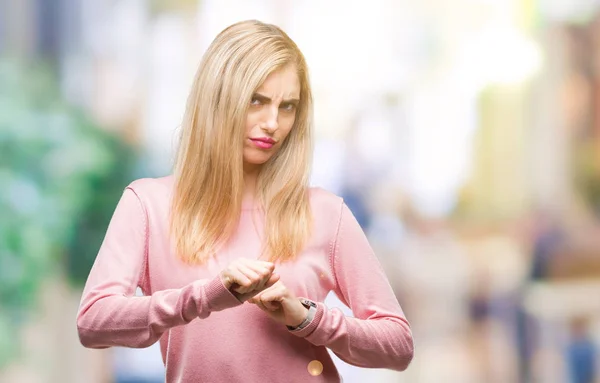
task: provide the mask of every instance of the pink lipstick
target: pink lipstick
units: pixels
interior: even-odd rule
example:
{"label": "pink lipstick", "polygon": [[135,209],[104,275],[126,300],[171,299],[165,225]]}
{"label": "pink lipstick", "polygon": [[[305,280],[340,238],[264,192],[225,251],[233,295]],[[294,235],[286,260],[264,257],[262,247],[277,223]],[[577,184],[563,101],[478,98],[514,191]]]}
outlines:
{"label": "pink lipstick", "polygon": [[270,149],[277,142],[273,139],[268,137],[262,137],[258,138],[250,138],[250,139],[255,145],[256,146],[262,149]]}

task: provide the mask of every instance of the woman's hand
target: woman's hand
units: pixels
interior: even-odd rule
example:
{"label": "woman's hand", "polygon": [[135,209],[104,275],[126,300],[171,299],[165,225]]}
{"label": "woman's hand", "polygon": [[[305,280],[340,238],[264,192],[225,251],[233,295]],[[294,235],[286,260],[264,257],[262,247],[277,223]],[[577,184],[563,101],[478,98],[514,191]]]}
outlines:
{"label": "woman's hand", "polygon": [[287,326],[296,327],[300,325],[306,318],[308,314],[308,310],[292,292],[286,288],[282,282],[279,281],[247,301],[255,304],[276,321]]}
{"label": "woman's hand", "polygon": [[219,275],[224,286],[229,290],[243,303],[265,289],[270,287],[276,283],[279,279],[279,275],[274,272],[274,267],[273,263],[264,261],[239,258],[230,263]]}

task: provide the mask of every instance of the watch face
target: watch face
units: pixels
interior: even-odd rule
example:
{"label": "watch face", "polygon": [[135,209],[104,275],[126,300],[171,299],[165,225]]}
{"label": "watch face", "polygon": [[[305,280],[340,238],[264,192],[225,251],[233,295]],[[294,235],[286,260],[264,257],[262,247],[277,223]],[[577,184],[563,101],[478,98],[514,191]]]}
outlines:
{"label": "watch face", "polygon": [[310,300],[303,298],[301,301],[303,305],[310,307],[317,307],[316,303]]}

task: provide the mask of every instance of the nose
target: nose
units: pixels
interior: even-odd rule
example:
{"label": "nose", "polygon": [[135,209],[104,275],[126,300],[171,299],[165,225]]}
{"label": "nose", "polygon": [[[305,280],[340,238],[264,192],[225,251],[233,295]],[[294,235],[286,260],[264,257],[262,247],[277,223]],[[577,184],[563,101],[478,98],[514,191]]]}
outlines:
{"label": "nose", "polygon": [[275,132],[278,128],[278,107],[271,107],[267,108],[265,117],[261,125],[261,128],[271,134]]}

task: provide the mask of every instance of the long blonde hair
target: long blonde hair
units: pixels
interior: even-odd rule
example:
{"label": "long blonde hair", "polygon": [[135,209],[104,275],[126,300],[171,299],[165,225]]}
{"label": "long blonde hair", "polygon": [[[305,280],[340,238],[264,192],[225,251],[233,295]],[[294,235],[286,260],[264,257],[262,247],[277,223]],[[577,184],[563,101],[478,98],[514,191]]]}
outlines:
{"label": "long blonde hair", "polygon": [[253,20],[233,24],[221,32],[210,45],[203,57],[195,76],[184,116],[180,141],[174,172],[175,182],[171,213],[170,231],[178,256],[187,263],[201,264],[216,253],[232,234],[238,223],[241,213],[244,183],[243,174],[243,142],[246,116],[252,95],[271,73],[289,65],[296,67],[301,86],[300,99],[294,125],[279,150],[267,163],[263,164],[257,182],[257,199],[266,216],[263,244],[263,255],[271,261],[292,259],[305,245],[310,235],[312,219],[308,196],[309,171],[312,152],[312,97],[305,58],[297,46],[279,27]]}

